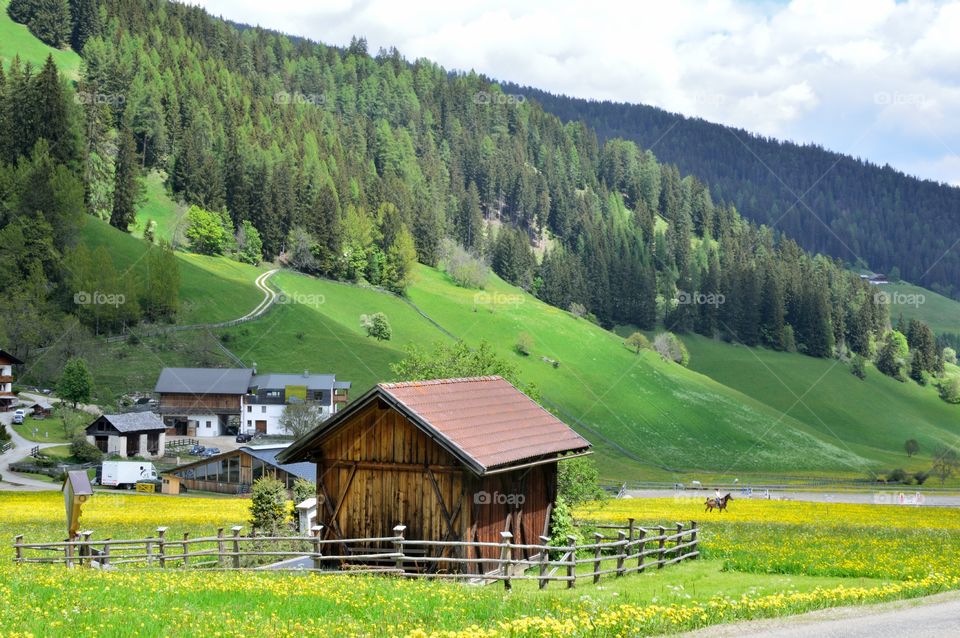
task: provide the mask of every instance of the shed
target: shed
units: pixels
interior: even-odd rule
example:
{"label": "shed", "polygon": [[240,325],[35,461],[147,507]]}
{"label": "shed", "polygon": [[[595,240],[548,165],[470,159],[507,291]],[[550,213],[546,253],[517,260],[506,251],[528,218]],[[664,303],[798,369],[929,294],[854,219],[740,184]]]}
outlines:
{"label": "shed", "polygon": [[[317,464],[318,519],[328,538],[358,539],[392,536],[394,525],[405,524],[407,540],[501,542],[500,532],[511,531],[517,544],[537,544],[541,535],[547,534],[557,488],[557,461],[563,456],[589,454],[590,443],[500,376],[379,384],[278,456],[282,462],[309,461]],[[496,547],[486,547],[467,558],[495,558]]]}
{"label": "shed", "polygon": [[163,494],[174,495],[180,494],[180,477],[169,473],[165,473],[161,475],[162,482],[161,491]]}
{"label": "shed", "polygon": [[161,458],[165,453],[165,426],[160,417],[153,413],[126,413],[124,414],[102,415],[92,422],[86,429],[87,440],[106,454],[114,454],[125,457]]}
{"label": "shed", "polygon": [[33,418],[40,419],[50,416],[53,408],[52,404],[46,401],[41,400],[34,403],[30,406]]}
{"label": "shed", "polygon": [[270,475],[284,483],[287,489],[292,489],[294,482],[299,478],[312,482],[316,481],[315,466],[308,462],[282,464],[276,458],[289,444],[246,446],[179,466],[172,471],[180,478],[182,485],[188,489],[233,494],[243,494],[249,492],[253,482],[265,475]]}

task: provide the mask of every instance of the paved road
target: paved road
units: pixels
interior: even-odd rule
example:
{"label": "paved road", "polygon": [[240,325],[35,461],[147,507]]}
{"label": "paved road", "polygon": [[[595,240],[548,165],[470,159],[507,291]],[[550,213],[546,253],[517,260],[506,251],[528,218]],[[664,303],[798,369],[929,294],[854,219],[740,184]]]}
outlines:
{"label": "paved road", "polygon": [[[900,491],[890,489],[882,491],[836,492],[770,491],[770,500],[785,500],[819,502],[878,504],[898,504]],[[628,498],[680,498],[703,501],[706,497],[713,495],[713,490],[686,490],[682,491],[649,489],[651,490],[628,490],[627,494]],[[924,492],[921,506],[960,507],[960,495],[954,494]],[[913,498],[916,490],[906,486],[902,492],[907,500]],[[735,507],[737,501],[747,499],[739,491],[732,491],[734,501],[731,507]],[[760,500],[763,496],[755,491],[752,500]]]}
{"label": "paved road", "polygon": [[960,595],[956,591],[917,600],[897,602],[874,606],[832,609],[788,618],[716,626],[682,635],[682,638],[900,638],[943,638],[960,636]]}
{"label": "paved road", "polygon": [[7,427],[7,431],[11,435],[14,447],[0,456],[0,490],[7,490],[30,491],[58,489],[58,485],[30,478],[10,471],[9,465],[23,459],[28,456],[32,447],[38,446],[42,449],[56,445],[59,443],[37,443],[28,440],[21,436],[11,427],[13,412],[0,413],[0,419]]}

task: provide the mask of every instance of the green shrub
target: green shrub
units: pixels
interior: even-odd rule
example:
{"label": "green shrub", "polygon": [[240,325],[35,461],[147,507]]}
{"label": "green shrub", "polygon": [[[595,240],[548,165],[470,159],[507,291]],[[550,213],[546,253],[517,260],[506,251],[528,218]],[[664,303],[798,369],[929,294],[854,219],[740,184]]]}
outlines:
{"label": "green shrub", "polygon": [[289,513],[286,508],[287,492],[284,484],[271,476],[265,476],[255,481],[252,487],[251,510],[251,526],[261,534],[273,536],[280,535],[284,528]]}
{"label": "green shrub", "polygon": [[101,461],[103,457],[103,453],[94,445],[81,436],[79,436],[70,443],[70,453],[79,463],[96,463]]}

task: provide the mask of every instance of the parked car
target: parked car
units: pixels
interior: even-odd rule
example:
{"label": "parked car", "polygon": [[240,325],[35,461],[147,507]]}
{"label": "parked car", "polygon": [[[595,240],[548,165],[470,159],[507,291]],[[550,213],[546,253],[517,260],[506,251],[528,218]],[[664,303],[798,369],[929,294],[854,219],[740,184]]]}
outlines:
{"label": "parked car", "polygon": [[254,437],[254,435],[250,433],[239,433],[235,439],[237,443],[244,443],[252,441]]}
{"label": "parked car", "polygon": [[23,424],[26,413],[23,409],[18,409],[14,412],[13,419],[13,424]]}
{"label": "parked car", "polygon": [[204,458],[208,458],[220,454],[221,452],[219,448],[210,447],[206,447],[200,456]]}
{"label": "parked car", "polygon": [[203,456],[206,447],[198,444],[192,447],[189,452],[189,455],[194,456]]}

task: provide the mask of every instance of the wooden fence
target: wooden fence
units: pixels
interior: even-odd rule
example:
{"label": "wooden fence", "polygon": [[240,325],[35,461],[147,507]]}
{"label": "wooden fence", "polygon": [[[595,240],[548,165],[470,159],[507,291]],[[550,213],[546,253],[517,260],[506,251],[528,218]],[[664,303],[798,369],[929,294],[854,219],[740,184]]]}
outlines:
{"label": "wooden fence", "polygon": [[94,540],[92,531],[84,531],[71,541],[34,543],[25,542],[23,535],[16,536],[13,546],[16,564],[47,563],[114,569],[130,566],[165,569],[181,568],[285,570],[331,573],[383,573],[412,578],[447,579],[479,584],[501,581],[508,590],[515,580],[536,580],[542,590],[553,580],[574,588],[578,580],[589,579],[596,584],[604,576],[620,577],[698,557],[699,529],[696,523],[640,528],[631,520],[628,525],[592,525],[593,542],[578,545],[576,536],[567,537],[566,546],[548,546],[548,537],[540,537],[541,544],[514,544],[511,532],[501,532],[501,543],[422,540],[406,539],[404,525],[395,526],[393,536],[355,539],[323,538],[323,526],[315,526],[308,536],[241,536],[242,526],[231,527],[229,535],[221,527],[215,536],[193,537],[185,532],[180,539],[168,536],[166,527],[157,528],[156,536],[147,538]]}

